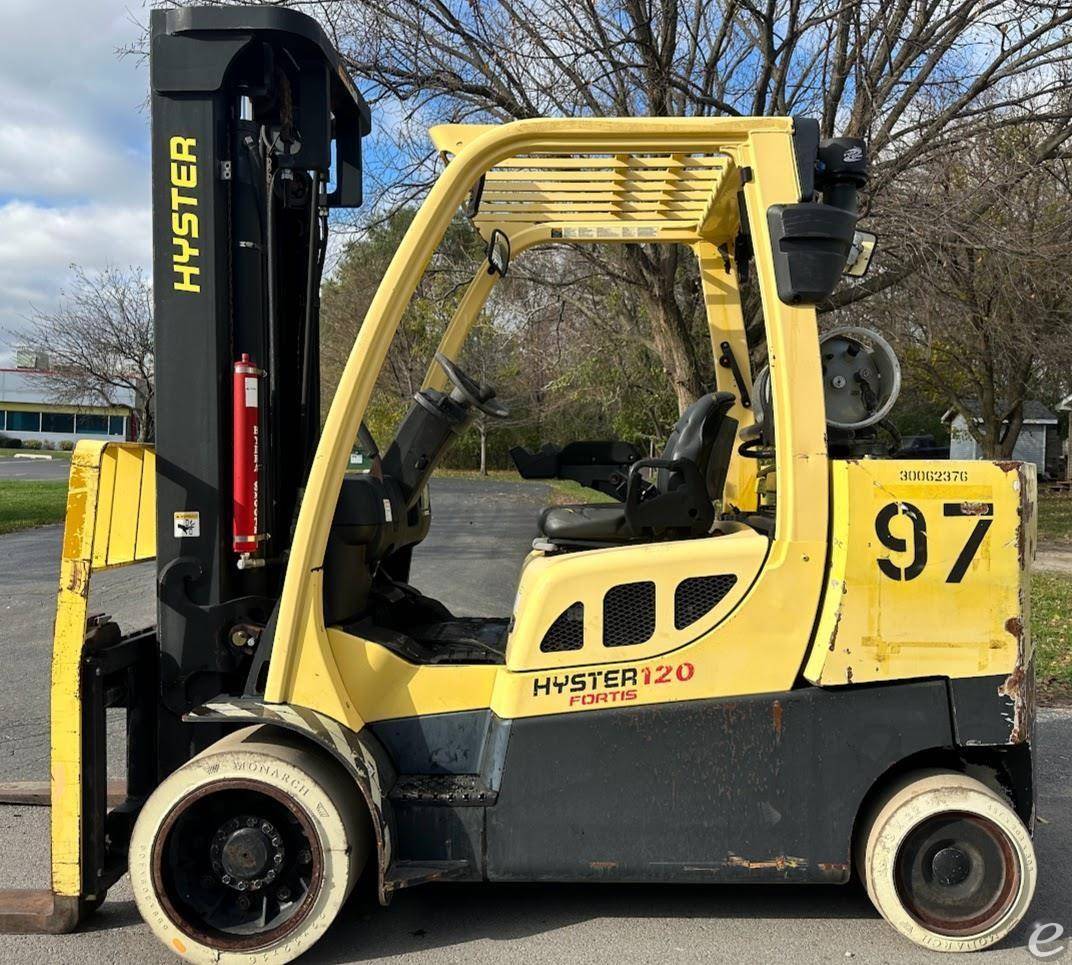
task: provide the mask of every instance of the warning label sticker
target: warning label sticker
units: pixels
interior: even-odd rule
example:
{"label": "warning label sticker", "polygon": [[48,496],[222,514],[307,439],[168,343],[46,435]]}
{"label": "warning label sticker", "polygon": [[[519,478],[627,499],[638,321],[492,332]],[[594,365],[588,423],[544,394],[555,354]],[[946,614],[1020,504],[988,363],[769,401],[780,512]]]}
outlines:
{"label": "warning label sticker", "polygon": [[196,511],[174,512],[174,537],[179,538],[198,537],[200,534],[200,513]]}

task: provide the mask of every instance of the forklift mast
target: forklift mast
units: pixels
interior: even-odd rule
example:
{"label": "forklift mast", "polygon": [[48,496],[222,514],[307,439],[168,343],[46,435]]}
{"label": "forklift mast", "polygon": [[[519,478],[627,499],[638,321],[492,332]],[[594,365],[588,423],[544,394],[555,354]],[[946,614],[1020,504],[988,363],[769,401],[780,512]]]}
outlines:
{"label": "forklift mast", "polygon": [[242,692],[253,649],[278,599],[300,493],[319,437],[319,290],[327,237],[327,211],[361,204],[361,140],[370,130],[369,109],[340,65],[339,56],[316,21],[288,9],[245,7],[154,10],[151,15],[151,101],[157,428],[158,625],[163,710],[159,739],[161,776],[183,762],[194,749],[179,717],[197,704],[221,692]]}

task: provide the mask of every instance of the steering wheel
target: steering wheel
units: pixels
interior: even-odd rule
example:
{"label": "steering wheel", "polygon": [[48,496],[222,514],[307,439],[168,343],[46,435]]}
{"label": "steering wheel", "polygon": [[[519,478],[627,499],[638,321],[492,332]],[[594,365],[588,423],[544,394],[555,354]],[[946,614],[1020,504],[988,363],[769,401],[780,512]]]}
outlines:
{"label": "steering wheel", "polygon": [[437,352],[434,357],[446,374],[463,400],[485,414],[495,418],[507,418],[510,414],[509,410],[499,402],[495,401],[495,391],[492,387],[478,383],[462,371],[456,364],[441,353]]}

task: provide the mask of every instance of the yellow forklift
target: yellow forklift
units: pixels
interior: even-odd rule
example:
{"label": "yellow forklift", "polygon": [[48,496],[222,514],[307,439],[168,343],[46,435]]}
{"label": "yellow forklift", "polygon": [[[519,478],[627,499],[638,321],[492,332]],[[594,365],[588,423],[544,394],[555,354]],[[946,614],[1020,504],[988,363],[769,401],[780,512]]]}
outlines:
{"label": "yellow forklift", "polygon": [[[878,335],[850,329],[819,337],[815,307],[849,274],[864,272],[875,240],[857,229],[857,194],[867,181],[866,146],[856,139],[821,140],[817,124],[802,118],[537,119],[502,125],[434,127],[430,135],[446,162],[393,259],[363,322],[322,427],[318,404],[318,297],[330,209],[360,204],[361,142],[370,115],[317,24],[289,8],[219,7],[152,11],[151,51],[158,432],[157,447],[82,443],[73,458],[52,660],[52,888],[0,895],[0,929],[71,931],[128,870],[141,914],[166,946],[192,962],[287,962],[322,936],[363,874],[384,905],[398,889],[439,881],[863,883],[880,914],[912,942],[946,951],[986,948],[1023,919],[1035,889],[1032,654],[1027,599],[1034,546],[1035,470],[1020,463],[889,460],[888,415],[900,383],[896,360]],[[546,509],[510,612],[496,619],[460,618],[409,582],[411,555],[433,525],[428,479],[476,414],[506,415],[494,391],[458,366],[470,328],[511,263],[535,246],[685,244],[697,257],[715,361],[710,392],[684,412],[659,459],[607,441],[514,453],[523,476],[576,478],[615,501]],[[488,246],[406,417],[379,450],[362,422],[393,336],[429,260],[460,207]],[[131,633],[87,615],[93,573],[155,557],[159,612],[156,627]],[[753,374],[739,295],[743,273],[752,272],[762,300],[768,367]],[[109,799],[104,721],[109,707],[127,708],[127,763],[123,793]],[[357,438],[377,455],[368,474],[346,471]]]}

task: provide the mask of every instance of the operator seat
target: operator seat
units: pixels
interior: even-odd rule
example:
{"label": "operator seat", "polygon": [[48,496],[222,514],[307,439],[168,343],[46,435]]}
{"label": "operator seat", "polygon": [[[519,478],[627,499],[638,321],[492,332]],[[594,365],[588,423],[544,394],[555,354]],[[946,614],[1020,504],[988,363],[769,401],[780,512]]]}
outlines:
{"label": "operator seat", "polygon": [[[550,507],[541,512],[538,529],[553,544],[605,545],[705,536],[715,521],[713,502],[721,498],[736,435],[737,421],[726,416],[736,399],[731,393],[718,392],[706,395],[686,409],[672,431],[661,458],[638,460],[630,469],[625,503],[581,504]],[[639,473],[642,468],[658,469],[654,486],[645,483]]]}

